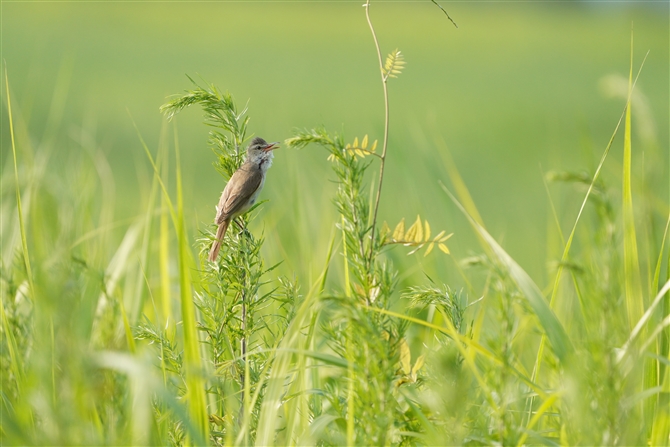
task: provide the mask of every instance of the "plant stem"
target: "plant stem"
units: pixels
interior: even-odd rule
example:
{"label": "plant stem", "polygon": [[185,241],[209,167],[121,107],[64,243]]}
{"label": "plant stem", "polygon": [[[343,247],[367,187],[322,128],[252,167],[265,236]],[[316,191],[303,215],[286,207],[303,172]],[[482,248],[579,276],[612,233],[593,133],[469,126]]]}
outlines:
{"label": "plant stem", "polygon": [[[244,365],[244,371],[242,377],[243,398],[242,400],[240,421],[242,421],[244,429],[244,445],[249,445],[249,432],[248,423],[251,417],[250,398],[250,371],[247,353],[247,307],[246,303],[247,299],[247,290],[246,269],[243,273],[243,283],[245,288],[242,292],[242,305],[241,309],[242,329],[243,336],[240,342],[241,346],[241,354]],[[249,268],[247,255],[246,236],[246,225],[243,225],[243,229],[241,239],[242,250],[245,254],[245,269]]]}
{"label": "plant stem", "polygon": [[366,14],[366,18],[371,31],[377,52],[383,88],[385,112],[384,135],[382,153],[380,157],[380,172],[379,179],[374,207],[373,217],[371,231],[370,254],[369,259],[372,260],[374,253],[374,237],[377,217],[382,188],[388,139],[389,119],[389,107],[387,85],[387,77],[384,76],[383,67],[383,63],[380,49],[377,37],[369,15],[370,0],[367,0],[365,6]]}

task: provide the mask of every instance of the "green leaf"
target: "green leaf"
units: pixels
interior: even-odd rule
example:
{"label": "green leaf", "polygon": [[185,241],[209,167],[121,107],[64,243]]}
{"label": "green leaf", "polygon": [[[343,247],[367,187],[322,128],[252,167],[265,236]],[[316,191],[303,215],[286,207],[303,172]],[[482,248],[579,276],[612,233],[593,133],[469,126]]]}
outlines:
{"label": "green leaf", "polygon": [[427,256],[433,249],[435,245],[435,242],[433,242],[429,244],[427,249],[424,255],[425,256]]}
{"label": "green leaf", "polygon": [[625,299],[630,329],[643,314],[644,310],[636,236],[632,197],[631,172],[632,156],[631,133],[631,107],[632,103],[631,99],[633,87],[632,41],[631,44],[631,62],[629,74],[629,87],[624,126],[623,177],[623,213],[624,271]]}
{"label": "green leaf", "polygon": [[400,74],[402,69],[404,68],[405,62],[403,56],[400,51],[397,49],[390,53],[387,57],[383,69],[383,73],[386,78],[391,77],[396,77],[395,74]]}
{"label": "green leaf", "polygon": [[415,363],[412,369],[412,373],[416,374],[422,367],[424,363],[425,359],[425,354],[422,354],[417,358]]}
{"label": "green leaf", "polygon": [[553,348],[555,354],[562,363],[568,362],[574,348],[563,326],[551,309],[539,288],[525,271],[517,264],[495,240],[465,209],[451,193],[445,187],[445,190],[452,200],[468,219],[483,242],[506,270],[523,294],[542,326]]}
{"label": "green leaf", "polygon": [[[190,273],[192,269],[187,236],[184,219],[182,185],[179,152],[177,145],[177,229],[181,310],[183,322],[184,354],[184,361],[189,412],[194,424],[200,433],[202,439],[209,440],[209,420],[207,412],[207,404],[205,396],[205,380],[202,373],[203,367],[199,349],[198,333],[195,316],[195,307],[192,294]],[[192,438],[189,442],[195,442]]]}
{"label": "green leaf", "polygon": [[404,374],[409,375],[412,369],[411,366],[411,355],[409,347],[406,341],[402,339],[399,344],[400,355],[400,359],[402,370]]}
{"label": "green leaf", "polygon": [[394,230],[392,238],[395,240],[403,240],[405,232],[404,225],[405,227],[405,222],[404,217],[397,225]]}

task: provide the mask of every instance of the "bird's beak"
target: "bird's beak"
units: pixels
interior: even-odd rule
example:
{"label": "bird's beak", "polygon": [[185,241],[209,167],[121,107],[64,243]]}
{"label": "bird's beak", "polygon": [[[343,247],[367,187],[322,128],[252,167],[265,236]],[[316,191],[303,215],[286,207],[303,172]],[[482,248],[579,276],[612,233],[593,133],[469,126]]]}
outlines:
{"label": "bird's beak", "polygon": [[278,142],[271,142],[273,143],[269,143],[262,149],[266,152],[270,152],[268,151],[274,150],[279,148],[279,146],[276,146],[280,143]]}

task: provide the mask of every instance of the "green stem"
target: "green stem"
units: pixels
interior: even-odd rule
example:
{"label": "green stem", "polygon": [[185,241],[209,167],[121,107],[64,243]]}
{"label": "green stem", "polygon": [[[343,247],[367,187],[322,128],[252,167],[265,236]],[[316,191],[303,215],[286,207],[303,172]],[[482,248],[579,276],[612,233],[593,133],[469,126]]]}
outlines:
{"label": "green stem", "polygon": [[10,136],[12,149],[15,180],[17,207],[22,248],[24,257],[24,262],[32,300],[35,301],[35,290],[27,243],[26,228],[21,201],[20,183],[19,180],[16,146],[11,105],[10,94],[6,64],[5,62],[5,83],[7,99],[7,105],[9,124]]}
{"label": "green stem", "polygon": [[384,135],[382,153],[380,157],[380,172],[379,179],[374,207],[373,217],[371,229],[371,236],[369,260],[372,261],[374,253],[374,237],[378,211],[384,175],[384,170],[388,139],[389,119],[389,107],[387,85],[387,79],[384,75],[383,68],[383,63],[380,48],[376,34],[369,15],[370,0],[367,0],[365,5],[366,17],[368,23],[373,37],[377,53],[383,87],[385,112],[384,131]]}

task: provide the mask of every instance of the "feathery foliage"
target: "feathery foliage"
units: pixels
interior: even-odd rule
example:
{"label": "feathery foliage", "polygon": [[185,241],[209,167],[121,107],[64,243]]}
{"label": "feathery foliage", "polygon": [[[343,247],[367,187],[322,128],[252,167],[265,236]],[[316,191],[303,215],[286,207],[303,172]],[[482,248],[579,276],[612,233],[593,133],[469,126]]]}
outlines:
{"label": "feathery foliage", "polygon": [[[431,151],[444,156],[454,196],[435,197],[433,203],[446,209],[453,201],[469,221],[481,245],[469,258],[451,264],[452,238],[440,223],[418,216],[410,226],[403,218],[392,229],[379,214],[385,163],[397,150],[389,139],[387,80],[401,73],[405,63],[398,49],[382,60],[367,1],[365,11],[377,49],[385,102],[384,136],[349,137],[320,128],[299,131],[285,143],[295,149],[325,148],[337,189],[332,201],[338,213],[333,234],[324,259],[286,259],[320,266],[311,281],[276,276],[276,261],[265,263],[263,242],[277,236],[272,230],[252,235],[255,209],[230,226],[219,260],[210,264],[205,257],[212,240],[212,225],[205,225],[196,239],[190,239],[177,137],[167,138],[167,124],[155,156],[139,134],[139,150],[146,153],[152,176],[138,196],[139,217],[120,222],[113,219],[114,195],[105,154],[85,128],[82,139],[58,149],[65,171],[44,168],[52,161],[48,143],[33,147],[5,77],[13,162],[3,178],[0,281],[0,378],[2,387],[0,441],[4,445],[537,445],[667,445],[670,441],[670,297],[667,198],[635,171],[641,149],[649,159],[658,154],[635,137],[635,79],[629,71],[623,114],[594,169],[582,171],[553,170],[546,174],[549,207],[555,216],[548,231],[550,281],[544,284],[532,277],[486,226],[445,145],[437,140]],[[193,87],[160,108],[169,120],[192,105],[202,108],[217,169],[227,180],[243,161],[249,121],[246,107],[240,111],[229,93],[194,83]],[[437,281],[443,271],[419,283],[393,265],[398,253],[414,254],[419,271],[430,254],[462,275],[463,289]],[[620,124],[623,129],[624,159],[614,174],[607,171]],[[646,165],[650,179],[661,163]],[[553,202],[556,194],[571,199]]]}

